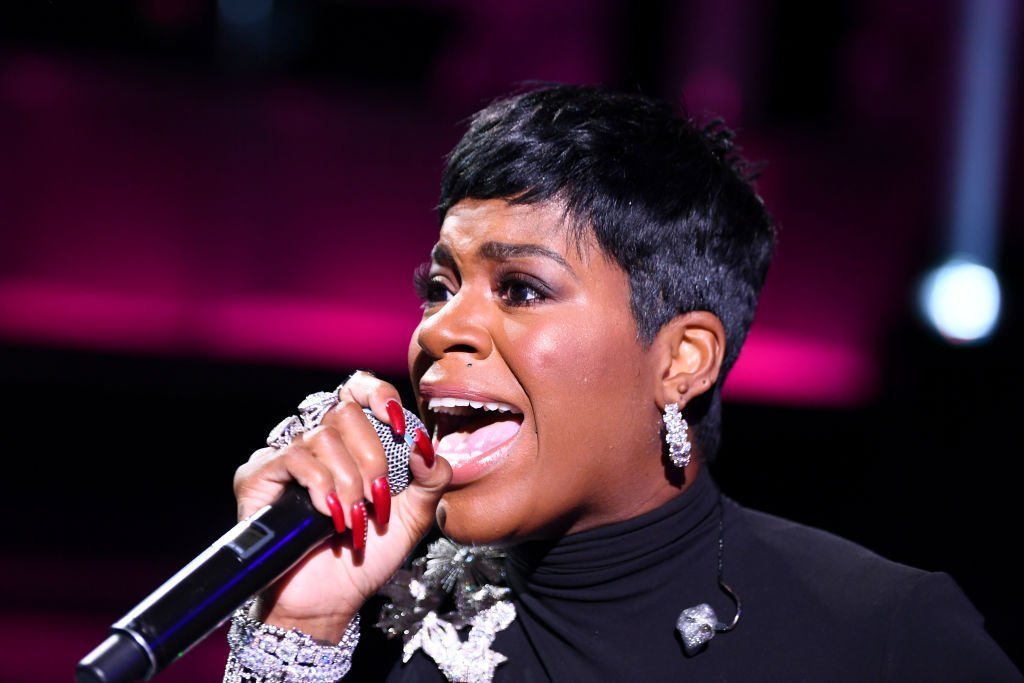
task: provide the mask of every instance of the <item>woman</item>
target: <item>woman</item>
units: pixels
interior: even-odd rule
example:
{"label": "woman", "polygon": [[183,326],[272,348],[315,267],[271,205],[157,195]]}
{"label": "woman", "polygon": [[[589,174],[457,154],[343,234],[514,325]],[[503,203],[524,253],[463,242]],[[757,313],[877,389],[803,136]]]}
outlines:
{"label": "woman", "polygon": [[[389,681],[852,680],[1020,680],[1020,674],[984,631],[980,617],[949,577],[897,565],[834,536],[744,508],[722,496],[704,466],[719,444],[720,390],[747,334],[774,247],[774,227],[723,127],[699,128],[646,98],[560,85],[501,100],[479,113],[449,158],[442,182],[440,236],[427,268],[416,275],[425,313],[410,342],[409,364],[418,410],[433,438],[405,423],[396,388],[360,371],[338,389],[338,402],[309,429],[271,435],[276,446],[258,451],[237,472],[235,487],[242,518],[273,501],[292,478],[307,487],[317,508],[342,531],[234,618],[227,680],[335,680],[347,671],[359,630],[358,611],[381,591],[389,598],[378,624],[403,641],[403,661],[359,661],[360,680],[390,669]],[[364,407],[399,434],[414,430],[410,488],[389,500],[384,451]],[[435,523],[446,539],[430,544],[428,557],[403,564]]]}

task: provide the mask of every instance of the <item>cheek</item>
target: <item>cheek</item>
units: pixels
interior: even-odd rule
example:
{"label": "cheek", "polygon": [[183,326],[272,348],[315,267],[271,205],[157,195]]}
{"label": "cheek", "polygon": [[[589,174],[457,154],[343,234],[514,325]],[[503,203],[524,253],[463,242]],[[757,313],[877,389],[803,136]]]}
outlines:
{"label": "cheek", "polygon": [[582,459],[592,463],[603,459],[602,454],[610,453],[622,447],[622,421],[643,404],[641,376],[644,364],[631,321],[580,315],[561,319],[558,324],[519,329],[506,325],[509,348],[514,349],[515,357],[508,362],[530,398],[542,451],[560,454],[559,460],[573,467]]}
{"label": "cheek", "polygon": [[559,324],[530,326],[506,322],[504,327],[508,348],[513,350],[514,356],[508,359],[510,366],[523,382],[532,399],[540,400],[549,393],[575,392],[582,393],[591,388],[620,384],[625,377],[636,377],[639,370],[637,362],[638,346],[634,340],[635,332],[632,323],[580,315],[559,320]]}

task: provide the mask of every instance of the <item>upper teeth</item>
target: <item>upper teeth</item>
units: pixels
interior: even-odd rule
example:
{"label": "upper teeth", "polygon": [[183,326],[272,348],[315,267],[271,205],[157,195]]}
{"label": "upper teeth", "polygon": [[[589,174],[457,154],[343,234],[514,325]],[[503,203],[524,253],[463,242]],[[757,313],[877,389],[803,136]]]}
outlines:
{"label": "upper teeth", "polygon": [[494,411],[518,413],[517,409],[510,405],[498,402],[473,401],[459,398],[449,397],[440,397],[436,398],[431,398],[428,403],[428,408],[433,411],[444,413],[457,413],[462,411],[450,409],[466,408],[481,409],[489,411]]}

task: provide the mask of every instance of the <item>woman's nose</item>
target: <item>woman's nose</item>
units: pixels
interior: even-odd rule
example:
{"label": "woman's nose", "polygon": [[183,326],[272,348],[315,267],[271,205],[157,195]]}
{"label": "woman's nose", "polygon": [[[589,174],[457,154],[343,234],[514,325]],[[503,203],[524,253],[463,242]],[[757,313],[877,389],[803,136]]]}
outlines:
{"label": "woman's nose", "polygon": [[464,287],[437,310],[421,321],[416,333],[417,344],[425,353],[434,358],[440,358],[446,354],[463,353],[478,358],[484,358],[491,354],[492,341],[487,324],[488,308],[486,298]]}

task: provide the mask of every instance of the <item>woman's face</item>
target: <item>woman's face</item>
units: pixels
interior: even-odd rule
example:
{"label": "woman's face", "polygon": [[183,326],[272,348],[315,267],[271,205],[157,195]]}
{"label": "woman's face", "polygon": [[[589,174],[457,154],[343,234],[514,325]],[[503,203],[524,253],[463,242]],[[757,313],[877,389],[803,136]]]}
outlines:
{"label": "woman's face", "polygon": [[503,200],[464,200],[447,212],[428,272],[418,275],[418,288],[424,300],[424,315],[410,342],[409,363],[421,413],[434,433],[436,452],[452,464],[455,477],[438,510],[439,523],[447,535],[461,543],[493,543],[570,533],[635,516],[659,504],[678,491],[668,483],[661,454],[660,415],[655,400],[658,372],[655,356],[638,342],[630,305],[627,274],[598,248],[591,235],[580,249],[568,242],[560,203],[510,205]]}

